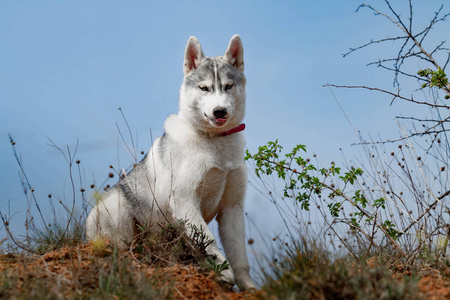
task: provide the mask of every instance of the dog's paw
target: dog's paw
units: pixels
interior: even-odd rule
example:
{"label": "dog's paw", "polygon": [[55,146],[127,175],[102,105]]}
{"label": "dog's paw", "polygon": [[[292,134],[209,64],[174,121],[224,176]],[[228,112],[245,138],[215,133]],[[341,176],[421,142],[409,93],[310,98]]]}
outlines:
{"label": "dog's paw", "polygon": [[232,270],[231,269],[227,269],[222,271],[219,276],[219,280],[223,282],[232,287],[234,286],[235,282],[235,278]]}
{"label": "dog's paw", "polygon": [[243,291],[254,291],[256,290],[256,286],[255,284],[250,277],[246,273],[245,275],[237,276],[236,277],[236,284],[242,292]]}

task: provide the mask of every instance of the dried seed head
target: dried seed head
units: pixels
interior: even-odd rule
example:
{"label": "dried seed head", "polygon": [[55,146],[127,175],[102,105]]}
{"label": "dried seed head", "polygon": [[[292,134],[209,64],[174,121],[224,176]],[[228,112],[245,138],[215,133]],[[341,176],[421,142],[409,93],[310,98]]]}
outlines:
{"label": "dried seed head", "polygon": [[93,184],[91,184],[90,187],[92,189],[96,186]]}
{"label": "dried seed head", "polygon": [[248,241],[249,246],[250,245],[254,244],[254,240],[250,238]]}
{"label": "dried seed head", "polygon": [[50,194],[48,194],[48,198],[51,198],[53,196]]}
{"label": "dried seed head", "polygon": [[114,176],[115,175],[111,172],[108,174],[109,178],[113,178]]}
{"label": "dried seed head", "polygon": [[109,168],[113,169],[113,167],[114,166],[110,165]]}
{"label": "dried seed head", "polygon": [[394,156],[396,154],[393,152],[391,152],[391,156]]}
{"label": "dried seed head", "polygon": [[30,191],[33,192],[36,190],[33,188],[31,188]]}
{"label": "dried seed head", "polygon": [[142,154],[140,155],[144,155],[144,151],[139,152]]}
{"label": "dried seed head", "polygon": [[80,164],[80,160],[76,160],[76,163],[79,164]]}
{"label": "dried seed head", "polygon": [[445,166],[443,166],[443,168],[442,166],[440,170],[443,172],[445,170]]}
{"label": "dried seed head", "polygon": [[85,192],[85,189],[83,188],[80,189],[81,192]]}
{"label": "dried seed head", "polygon": [[418,158],[417,156],[417,160],[420,161],[421,159],[420,155]]}
{"label": "dried seed head", "polygon": [[399,145],[398,148],[401,149],[402,149],[402,145]]}
{"label": "dried seed head", "polygon": [[133,168],[137,167],[136,166],[136,164],[133,164]]}

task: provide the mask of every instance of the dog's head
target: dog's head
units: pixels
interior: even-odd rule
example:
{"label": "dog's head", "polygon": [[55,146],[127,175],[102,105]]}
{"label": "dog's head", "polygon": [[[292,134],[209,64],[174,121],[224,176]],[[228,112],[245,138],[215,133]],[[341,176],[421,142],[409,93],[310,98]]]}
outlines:
{"label": "dog's head", "polygon": [[244,74],[243,46],[239,36],[235,34],[230,41],[228,48],[223,56],[213,57],[205,57],[197,37],[190,37],[186,46],[184,64],[184,72],[185,76],[180,93],[180,115],[192,123],[206,133],[213,134],[224,132],[239,125],[244,118],[245,110],[245,88],[246,80]]}

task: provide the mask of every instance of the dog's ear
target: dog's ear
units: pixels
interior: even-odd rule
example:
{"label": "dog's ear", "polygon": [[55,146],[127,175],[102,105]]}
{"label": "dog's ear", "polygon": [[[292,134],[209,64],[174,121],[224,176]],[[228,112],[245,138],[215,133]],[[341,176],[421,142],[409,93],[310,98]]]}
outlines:
{"label": "dog's ear", "polygon": [[200,64],[204,56],[201,46],[197,38],[193,36],[191,36],[188,41],[186,47],[185,52],[185,56],[183,70],[185,75],[186,75],[193,69],[197,69]]}
{"label": "dog's ear", "polygon": [[240,36],[238,35],[234,35],[231,39],[228,48],[225,53],[224,58],[232,65],[242,72],[244,71],[244,59],[243,48]]}

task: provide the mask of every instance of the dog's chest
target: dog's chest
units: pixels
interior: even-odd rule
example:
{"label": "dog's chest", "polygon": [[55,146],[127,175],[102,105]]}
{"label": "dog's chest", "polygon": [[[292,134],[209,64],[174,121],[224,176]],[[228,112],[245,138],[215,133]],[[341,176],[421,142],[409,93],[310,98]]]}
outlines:
{"label": "dog's chest", "polygon": [[201,182],[196,191],[201,203],[200,203],[202,215],[205,221],[208,223],[214,218],[218,211],[220,206],[220,201],[224,193],[227,181],[228,171],[221,170],[217,168],[212,168],[206,172],[204,177]]}

